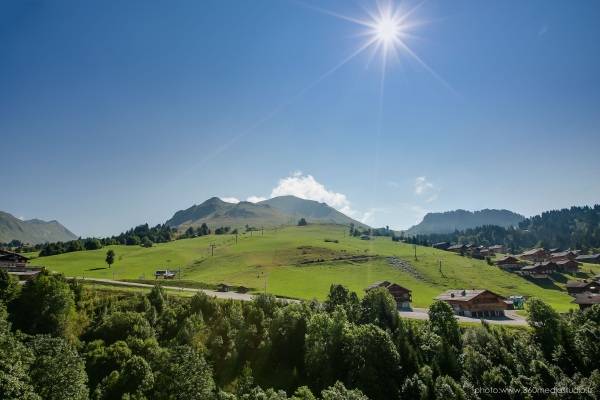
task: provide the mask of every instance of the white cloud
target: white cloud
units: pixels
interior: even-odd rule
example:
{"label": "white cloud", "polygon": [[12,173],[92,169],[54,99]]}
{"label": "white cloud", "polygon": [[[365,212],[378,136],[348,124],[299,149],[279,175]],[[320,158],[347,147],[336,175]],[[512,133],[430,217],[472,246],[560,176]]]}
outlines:
{"label": "white cloud", "polygon": [[438,188],[424,176],[420,176],[415,179],[414,190],[415,195],[420,196],[425,196],[425,202],[431,202],[437,199],[440,191],[440,189]]}
{"label": "white cloud", "polygon": [[266,197],[258,196],[249,196],[246,200],[246,201],[254,203],[257,203],[263,201],[267,199]]}
{"label": "white cloud", "polygon": [[228,203],[232,203],[236,204],[240,202],[240,200],[234,197],[221,197],[221,200]]}
{"label": "white cloud", "polygon": [[344,194],[329,190],[322,184],[315,180],[311,174],[305,175],[298,171],[290,176],[280,179],[277,186],[272,191],[270,197],[282,196],[287,195],[292,195],[304,199],[313,200],[323,202],[345,214],[352,215],[356,213],[351,207],[350,202]]}
{"label": "white cloud", "polygon": [[425,176],[420,176],[422,177],[417,177],[415,181],[415,194],[419,195],[426,194],[424,193],[431,190],[435,187],[434,186],[431,182],[428,182]]}

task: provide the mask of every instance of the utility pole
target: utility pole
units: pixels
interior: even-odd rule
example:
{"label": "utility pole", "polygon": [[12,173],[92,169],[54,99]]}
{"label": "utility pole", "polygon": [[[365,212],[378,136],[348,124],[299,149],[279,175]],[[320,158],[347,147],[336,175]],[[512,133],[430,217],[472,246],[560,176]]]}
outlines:
{"label": "utility pole", "polygon": [[414,246],[414,255],[415,261],[418,261],[417,254],[417,246],[416,244],[412,245]]}
{"label": "utility pole", "polygon": [[235,242],[237,245],[238,241],[238,234],[236,231],[235,238]]}
{"label": "utility pole", "polygon": [[267,291],[267,275],[263,272],[262,271],[257,274],[257,279],[260,279],[262,276],[264,279],[264,292],[266,295]]}
{"label": "utility pole", "polygon": [[261,226],[261,236],[265,235],[264,234],[264,227]]}
{"label": "utility pole", "polygon": [[217,246],[213,243],[210,245],[211,249],[211,256],[214,256],[214,248]]}

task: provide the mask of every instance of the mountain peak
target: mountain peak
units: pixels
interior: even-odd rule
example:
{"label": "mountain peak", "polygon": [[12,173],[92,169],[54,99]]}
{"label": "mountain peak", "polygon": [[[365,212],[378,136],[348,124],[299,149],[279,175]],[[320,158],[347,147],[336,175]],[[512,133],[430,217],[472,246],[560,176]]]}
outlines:
{"label": "mountain peak", "polygon": [[67,241],[77,239],[77,236],[55,220],[50,221],[46,221],[36,218],[24,221],[19,219],[8,213],[0,211],[0,242],[5,243],[9,242],[13,240],[18,240],[24,243],[35,244],[51,242]]}
{"label": "mountain peak", "polygon": [[304,218],[310,222],[316,223],[347,224],[353,223],[357,226],[365,226],[324,203],[304,199],[291,195],[276,197],[256,203],[244,201],[235,204],[226,202],[216,197],[212,197],[199,205],[191,207],[185,210],[177,211],[166,224],[173,227],[181,228],[189,226],[196,226],[206,223],[212,226],[222,226],[241,227],[246,225],[259,226],[295,225],[300,218]]}
{"label": "mountain peak", "polygon": [[526,218],[521,215],[505,209],[485,209],[477,211],[471,211],[459,209],[451,211],[430,213],[426,214],[422,221],[418,224],[410,228],[405,232],[409,235],[426,234],[437,234],[450,233],[456,230],[460,231],[485,225],[495,225],[505,227],[516,226]]}

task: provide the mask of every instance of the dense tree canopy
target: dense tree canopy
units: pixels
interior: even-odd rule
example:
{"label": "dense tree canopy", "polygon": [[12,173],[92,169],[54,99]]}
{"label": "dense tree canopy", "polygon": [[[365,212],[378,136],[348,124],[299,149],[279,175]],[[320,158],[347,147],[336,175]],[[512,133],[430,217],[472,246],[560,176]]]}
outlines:
{"label": "dense tree canopy", "polygon": [[[92,290],[58,276],[43,274],[0,300],[0,399],[99,399],[315,400],[486,399],[507,398],[540,400],[553,397],[543,393],[524,393],[532,389],[568,388],[575,392],[559,397],[571,399],[596,399],[600,389],[600,306],[561,315],[539,300],[530,299],[527,306],[530,328],[520,329],[486,325],[460,327],[447,303],[436,302],[429,309],[430,321],[404,320],[399,318],[392,297],[384,290],[372,290],[361,299],[342,285],[332,285],[326,302],[283,303],[269,295],[260,295],[252,302],[220,301],[199,293],[190,298],[171,296],[158,286],[146,294]],[[511,390],[512,395],[499,395],[497,390]]]}

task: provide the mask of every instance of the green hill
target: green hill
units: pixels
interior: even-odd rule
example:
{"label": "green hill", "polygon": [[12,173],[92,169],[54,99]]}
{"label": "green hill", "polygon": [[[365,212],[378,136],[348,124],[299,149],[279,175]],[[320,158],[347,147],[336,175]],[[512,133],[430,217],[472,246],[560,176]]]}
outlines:
{"label": "green hill", "polygon": [[272,227],[286,225],[295,225],[300,218],[304,218],[310,222],[317,223],[349,224],[353,223],[358,226],[365,226],[324,203],[302,199],[292,196],[281,196],[257,203],[245,202],[229,203],[215,197],[209,199],[199,205],[195,205],[187,209],[176,212],[173,217],[165,223],[169,226],[184,229],[190,226],[196,227],[205,222],[209,227],[228,226],[234,228],[248,225],[258,227]]}
{"label": "green hill", "polygon": [[19,219],[8,213],[0,211],[0,243],[7,243],[13,240],[18,240],[24,243],[35,244],[48,242],[67,241],[77,239],[77,236],[71,232],[57,221],[44,221],[37,219],[33,219],[24,221]]}
{"label": "green hill", "polygon": [[473,211],[459,210],[436,213],[427,213],[420,223],[410,228],[406,232],[407,235],[441,234],[489,225],[494,225],[504,227],[515,227],[526,218],[521,215],[508,210],[504,210],[485,209],[478,211]]}
{"label": "green hill", "polygon": [[[569,277],[561,277],[562,283],[545,283],[538,285],[518,276],[500,270],[481,261],[426,247],[417,247],[418,260],[414,260],[414,249],[412,245],[395,242],[386,237],[378,237],[368,241],[347,236],[347,228],[337,225],[314,225],[302,227],[295,226],[265,230],[263,235],[257,232],[239,235],[237,245],[234,235],[213,235],[158,244],[150,248],[135,246],[110,246],[116,253],[116,263],[109,269],[104,262],[107,249],[69,253],[33,260],[33,264],[42,265],[70,276],[79,276],[122,279],[152,279],[156,269],[182,269],[182,279],[214,284],[221,282],[249,287],[256,291],[263,291],[266,283],[267,291],[277,295],[308,299],[314,298],[323,299],[332,283],[341,283],[360,294],[371,283],[381,280],[394,281],[413,290],[414,305],[419,308],[429,305],[437,294],[449,288],[486,288],[504,295],[515,294],[540,297],[562,312],[572,308],[571,299],[564,290],[563,285]],[[598,273],[600,268],[586,266]],[[213,257],[209,247],[215,245]]]}

